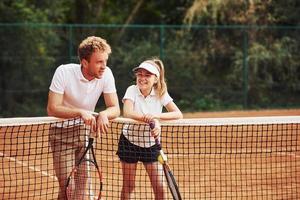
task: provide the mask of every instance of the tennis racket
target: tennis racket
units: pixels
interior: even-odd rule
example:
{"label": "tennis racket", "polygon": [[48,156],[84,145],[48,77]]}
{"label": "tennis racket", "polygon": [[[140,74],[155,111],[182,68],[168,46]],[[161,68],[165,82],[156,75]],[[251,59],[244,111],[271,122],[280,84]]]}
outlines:
{"label": "tennis racket", "polygon": [[[156,137],[155,142],[158,146],[159,150],[160,150],[158,158],[158,161],[162,164],[164,172],[167,182],[169,188],[174,200],[182,200],[181,195],[179,191],[179,189],[172,171],[171,170],[167,162],[167,157],[164,153],[162,149],[162,146],[158,138],[157,139]],[[150,122],[150,124],[149,125],[152,130],[155,126],[154,122]]]}
{"label": "tennis racket", "polygon": [[101,200],[102,182],[102,174],[96,160],[93,146],[94,138],[89,138],[87,147],[81,157],[75,165],[70,174],[67,180],[66,189],[66,196],[68,200],[73,200],[77,199],[84,200],[88,199],[89,200],[96,200],[94,199]]}

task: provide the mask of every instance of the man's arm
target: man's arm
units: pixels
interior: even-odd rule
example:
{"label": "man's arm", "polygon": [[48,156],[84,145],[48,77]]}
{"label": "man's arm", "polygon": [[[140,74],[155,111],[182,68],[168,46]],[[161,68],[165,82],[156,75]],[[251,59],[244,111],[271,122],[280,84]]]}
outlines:
{"label": "man's arm", "polygon": [[116,93],[104,93],[103,95],[106,107],[107,108],[99,113],[105,113],[107,115],[108,119],[113,119],[119,116],[120,114],[120,110],[118,97]]}
{"label": "man's arm", "polygon": [[49,116],[52,116],[62,118],[67,118],[82,117],[82,118],[85,123],[85,124],[90,125],[93,127],[96,123],[95,117],[93,116],[91,112],[86,110],[75,108],[70,108],[63,105],[63,94],[56,93],[51,91],[49,91],[47,108],[47,112]]}
{"label": "man's arm", "polygon": [[100,111],[98,117],[97,121],[97,125],[98,129],[97,128],[98,133],[107,133],[109,124],[109,120],[118,117],[120,114],[120,110],[118,97],[116,93],[104,93],[103,95],[106,107],[106,109],[102,111]]}
{"label": "man's arm", "polygon": [[81,115],[80,111],[81,110],[77,109],[70,108],[63,106],[62,101],[63,103],[63,94],[56,93],[51,91],[49,91],[48,98],[47,112],[49,116],[53,116],[61,118],[68,118],[77,117]]}

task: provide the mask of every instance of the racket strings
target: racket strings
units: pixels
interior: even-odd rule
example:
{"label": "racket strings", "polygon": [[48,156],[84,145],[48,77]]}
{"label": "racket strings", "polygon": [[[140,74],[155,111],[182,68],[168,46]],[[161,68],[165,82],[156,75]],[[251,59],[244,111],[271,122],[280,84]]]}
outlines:
{"label": "racket strings", "polygon": [[83,161],[78,167],[74,169],[70,177],[69,178],[70,180],[68,185],[67,192],[68,199],[80,200],[84,200],[99,199],[100,194],[101,190],[101,180],[99,180],[99,174],[100,174],[94,163],[90,161]]}

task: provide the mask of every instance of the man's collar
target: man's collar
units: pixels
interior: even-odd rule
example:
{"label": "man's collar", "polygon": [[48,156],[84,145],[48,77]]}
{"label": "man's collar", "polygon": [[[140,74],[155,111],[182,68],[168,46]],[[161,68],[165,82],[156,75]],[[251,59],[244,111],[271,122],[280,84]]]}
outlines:
{"label": "man's collar", "polygon": [[77,74],[79,74],[79,80],[83,82],[89,82],[83,75],[82,68],[81,64],[79,70],[81,71]]}
{"label": "man's collar", "polygon": [[95,81],[96,78],[93,79],[89,81],[89,80],[84,77],[82,70],[82,66],[80,64],[80,71],[79,76],[79,80],[83,82],[91,82]]}

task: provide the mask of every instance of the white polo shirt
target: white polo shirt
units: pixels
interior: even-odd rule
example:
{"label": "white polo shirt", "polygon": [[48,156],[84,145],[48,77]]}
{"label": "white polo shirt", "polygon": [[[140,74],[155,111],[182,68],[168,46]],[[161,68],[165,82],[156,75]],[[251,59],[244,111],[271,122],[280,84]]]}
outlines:
{"label": "white polo shirt", "polygon": [[[158,97],[153,89],[149,95],[145,98],[140,91],[137,85],[133,85],[128,87],[124,96],[122,100],[128,99],[132,101],[134,106],[134,111],[141,114],[150,114],[154,115],[161,114],[164,106],[173,101],[173,100],[167,92],[163,95],[162,99]],[[149,147],[155,144],[155,141],[150,132],[147,126],[142,126],[124,125],[123,131],[123,135],[131,142],[136,145],[143,147]]]}
{"label": "white polo shirt", "polygon": [[53,92],[64,95],[63,98],[63,105],[73,108],[79,108],[91,111],[94,111],[99,98],[102,93],[112,93],[116,92],[115,81],[112,72],[107,66],[101,79],[94,79],[90,81],[85,78],[82,73],[80,64],[67,64],[65,65],[61,65],[57,68],[55,72],[49,89]]}

